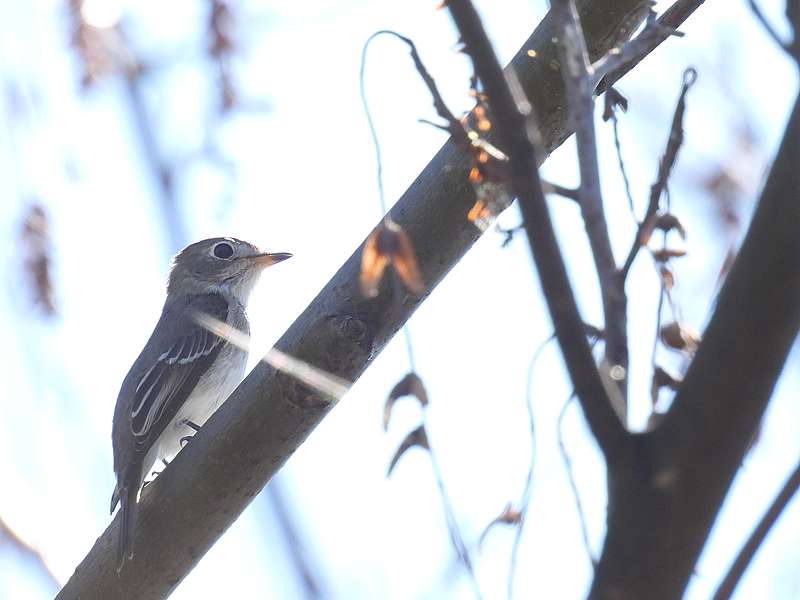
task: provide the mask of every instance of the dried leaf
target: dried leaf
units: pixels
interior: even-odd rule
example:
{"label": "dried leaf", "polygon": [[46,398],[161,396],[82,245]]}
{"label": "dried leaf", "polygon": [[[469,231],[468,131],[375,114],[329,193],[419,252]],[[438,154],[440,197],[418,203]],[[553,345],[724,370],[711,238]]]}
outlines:
{"label": "dried leaf", "polygon": [[402,442],[393,456],[390,462],[387,472],[387,478],[391,475],[397,463],[403,454],[409,449],[416,446],[429,450],[430,447],[424,425],[421,425],[414,430],[410,432]]}
{"label": "dried leaf", "polygon": [[688,253],[684,250],[680,249],[675,249],[663,248],[658,250],[651,250],[653,257],[656,261],[660,263],[664,263],[673,258],[677,258],[685,256]]}
{"label": "dried leaf", "polygon": [[685,240],[687,236],[686,229],[678,218],[674,215],[670,213],[665,213],[658,216],[655,221],[654,227],[663,231],[668,232],[674,229],[679,233],[681,237]]}
{"label": "dried leaf", "polygon": [[682,381],[682,380],[671,375],[661,368],[657,366],[654,371],[651,386],[651,397],[653,408],[657,404],[659,391],[662,387],[666,387],[675,391],[677,391]]}
{"label": "dried leaf", "polygon": [[482,231],[486,231],[491,225],[498,214],[504,210],[510,205],[511,199],[508,193],[507,186],[500,183],[485,180],[473,185],[478,199],[467,214],[467,217],[470,222],[474,223],[476,227]]}
{"label": "dried leaf", "polygon": [[405,396],[412,396],[416,397],[422,407],[427,406],[429,401],[426,389],[420,377],[415,372],[410,372],[399,382],[394,387],[387,398],[384,408],[383,421],[383,425],[384,431],[388,430],[388,427],[393,407],[396,401]]}
{"label": "dried leaf", "polygon": [[497,524],[518,525],[522,522],[522,513],[514,508],[511,503],[508,503],[500,514],[488,524],[479,537],[478,545],[481,546],[485,538],[491,529]]}
{"label": "dried leaf", "polygon": [[667,346],[673,349],[691,354],[695,352],[701,340],[700,334],[687,325],[676,322],[672,322],[662,327],[660,331],[660,340]]}
{"label": "dried leaf", "polygon": [[622,112],[627,112],[628,106],[628,101],[616,88],[611,87],[606,90],[605,96],[604,109],[602,117],[605,122],[612,118],[618,106]]}
{"label": "dried leaf", "polygon": [[51,241],[49,229],[49,219],[43,207],[37,203],[33,203],[29,208],[23,219],[19,235],[24,272],[30,283],[34,303],[48,316],[53,316],[57,314],[54,289],[52,280]]}
{"label": "dried leaf", "polygon": [[378,294],[379,285],[386,267],[389,263],[390,259],[387,255],[379,251],[379,246],[378,241],[379,237],[380,225],[368,238],[363,248],[360,275],[360,282],[362,294],[367,297],[376,297]]}
{"label": "dried leaf", "polygon": [[360,275],[361,292],[367,297],[374,297],[378,295],[380,282],[387,266],[392,265],[404,286],[413,292],[419,294],[425,289],[419,270],[415,251],[408,235],[402,227],[387,218],[369,236],[363,248]]}

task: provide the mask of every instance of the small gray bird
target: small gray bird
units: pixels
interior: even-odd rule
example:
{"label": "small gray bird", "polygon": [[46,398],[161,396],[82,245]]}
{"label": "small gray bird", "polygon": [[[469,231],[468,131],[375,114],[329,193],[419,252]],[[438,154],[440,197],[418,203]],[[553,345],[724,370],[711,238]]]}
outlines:
{"label": "small gray bird", "polygon": [[291,257],[290,253],[263,253],[250,243],[233,238],[211,238],[190,245],[175,256],[169,276],[166,299],[161,316],[147,343],[122,383],[113,418],[112,435],[115,470],[117,481],[111,500],[111,512],[121,502],[121,523],[118,551],[118,571],[122,570],[125,560],[133,557],[133,538],[138,497],[144,478],[157,460],[166,464],[178,453],[184,443],[210,416],[235,388],[243,377],[247,353],[198,324],[197,313],[205,314],[247,334],[249,326],[245,310],[249,296],[263,269]]}

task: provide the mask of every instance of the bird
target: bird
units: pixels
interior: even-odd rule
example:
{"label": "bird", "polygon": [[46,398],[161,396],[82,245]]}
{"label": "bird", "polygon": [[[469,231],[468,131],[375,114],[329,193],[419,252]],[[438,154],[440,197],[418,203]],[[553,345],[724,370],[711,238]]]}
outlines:
{"label": "bird", "polygon": [[116,483],[111,500],[111,515],[119,503],[121,512],[117,556],[117,573],[121,572],[126,560],[134,559],[133,542],[139,495],[147,473],[160,460],[166,465],[238,385],[244,374],[248,352],[213,333],[200,324],[199,315],[205,315],[249,335],[249,325],[246,308],[250,294],[265,268],[290,258],[293,254],[261,252],[254,244],[232,237],[215,237],[190,244],[173,257],[168,280],[166,298],[161,315],[149,339],[123,381],[117,399],[112,424],[112,444]]}

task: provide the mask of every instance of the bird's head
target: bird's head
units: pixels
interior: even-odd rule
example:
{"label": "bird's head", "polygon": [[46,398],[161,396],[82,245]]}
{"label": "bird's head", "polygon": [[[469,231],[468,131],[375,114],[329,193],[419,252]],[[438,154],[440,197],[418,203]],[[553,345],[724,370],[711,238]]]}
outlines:
{"label": "bird's head", "polygon": [[227,290],[236,296],[245,305],[248,297],[264,268],[292,257],[291,253],[265,253],[249,242],[230,237],[219,237],[207,239],[191,244],[178,253],[173,259],[167,290],[169,295],[178,296],[185,294],[203,293],[214,290]]}

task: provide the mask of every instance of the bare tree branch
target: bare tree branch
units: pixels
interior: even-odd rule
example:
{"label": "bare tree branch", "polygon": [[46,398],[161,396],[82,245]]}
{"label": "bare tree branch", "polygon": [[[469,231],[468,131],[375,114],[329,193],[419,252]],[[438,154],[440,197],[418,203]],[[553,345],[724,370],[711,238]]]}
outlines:
{"label": "bare tree branch", "polygon": [[653,23],[649,25],[641,34],[629,42],[626,50],[621,51],[614,63],[607,63],[604,67],[608,74],[599,83],[596,93],[600,94],[626,74],[651,52],[674,33],[696,9],[703,4],[706,0],[678,0]]}
{"label": "bare tree branch", "polygon": [[773,526],[800,487],[800,463],[798,463],[794,470],[740,551],[731,567],[719,586],[712,600],[726,600],[731,597],[741,577]]}
{"label": "bare tree branch", "polygon": [[624,290],[612,251],[603,205],[594,121],[594,108],[592,68],[588,61],[588,55],[582,29],[573,0],[557,0],[553,5],[553,12],[559,24],[560,38],[561,73],[565,83],[567,104],[572,125],[575,130],[580,174],[579,201],[600,285],[605,323],[605,356],[609,367],[614,368],[614,379],[622,399],[616,403],[626,415],[626,387],[628,364],[626,301]]}

